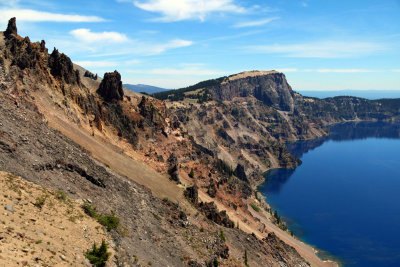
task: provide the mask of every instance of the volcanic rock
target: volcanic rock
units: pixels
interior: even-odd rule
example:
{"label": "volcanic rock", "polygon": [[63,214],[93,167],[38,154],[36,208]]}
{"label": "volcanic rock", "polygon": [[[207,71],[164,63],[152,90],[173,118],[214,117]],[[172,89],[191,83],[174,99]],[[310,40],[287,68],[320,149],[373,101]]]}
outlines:
{"label": "volcanic rock", "polygon": [[214,100],[222,101],[231,100],[236,97],[246,97],[253,96],[267,105],[285,111],[294,111],[294,93],[287,82],[284,74],[275,71],[267,72],[260,72],[254,71],[252,72],[247,72],[238,74],[229,78],[228,80],[210,88],[210,92]]}
{"label": "volcanic rock", "polygon": [[59,52],[55,47],[52,53],[49,58],[48,63],[51,70],[51,73],[54,77],[59,79],[67,84],[80,84],[80,79],[79,72],[78,70],[74,71],[73,64],[70,58],[64,54]]}
{"label": "volcanic rock", "polygon": [[7,28],[5,32],[4,31],[4,35],[8,38],[11,34],[17,35],[17,33],[16,18],[14,17],[9,20]]}
{"label": "volcanic rock", "polygon": [[222,226],[230,228],[234,228],[234,224],[233,221],[231,221],[226,213],[226,211],[220,211],[219,213],[217,207],[214,202],[210,202],[208,203],[200,202],[199,207],[203,212],[207,218]]}
{"label": "volcanic rock", "polygon": [[110,102],[115,101],[113,100],[119,101],[123,99],[124,94],[122,86],[121,76],[118,71],[113,71],[115,72],[106,73],[105,72],[104,77],[97,91],[97,92],[105,101]]}

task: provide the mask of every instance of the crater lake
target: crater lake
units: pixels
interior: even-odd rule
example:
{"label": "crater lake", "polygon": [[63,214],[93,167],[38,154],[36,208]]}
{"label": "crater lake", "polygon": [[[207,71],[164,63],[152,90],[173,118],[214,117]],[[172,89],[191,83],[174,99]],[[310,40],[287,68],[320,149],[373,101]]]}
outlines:
{"label": "crater lake", "polygon": [[330,127],[331,135],[319,139],[288,144],[288,149],[296,156],[302,160],[302,164],[293,170],[283,169],[273,169],[266,173],[266,182],[259,187],[272,209],[277,211],[294,235],[318,249],[320,258],[335,260],[346,266],[400,266],[400,125],[380,122],[343,123]]}

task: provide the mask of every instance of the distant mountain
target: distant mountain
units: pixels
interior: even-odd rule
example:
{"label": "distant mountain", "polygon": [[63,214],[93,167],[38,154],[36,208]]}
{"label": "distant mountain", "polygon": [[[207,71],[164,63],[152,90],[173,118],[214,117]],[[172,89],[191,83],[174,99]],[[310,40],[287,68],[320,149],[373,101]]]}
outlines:
{"label": "distant mountain", "polygon": [[386,98],[400,98],[400,90],[353,90],[321,91],[308,91],[304,90],[306,91],[297,91],[304,96],[322,98],[332,97],[339,96],[352,96],[364,98],[372,100]]}
{"label": "distant mountain", "polygon": [[168,89],[152,86],[151,85],[139,84],[134,85],[132,84],[124,84],[124,85],[126,88],[135,92],[140,92],[138,93],[144,92],[148,94],[151,94],[161,92],[167,90],[169,90]]}

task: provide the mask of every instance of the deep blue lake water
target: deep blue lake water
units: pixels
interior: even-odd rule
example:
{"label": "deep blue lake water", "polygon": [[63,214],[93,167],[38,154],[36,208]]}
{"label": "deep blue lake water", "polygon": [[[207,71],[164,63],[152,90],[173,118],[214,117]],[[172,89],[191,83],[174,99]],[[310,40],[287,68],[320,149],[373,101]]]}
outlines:
{"label": "deep blue lake water", "polygon": [[400,125],[380,123],[348,123],[335,126],[331,128],[331,136],[322,139],[310,141],[303,141],[288,145],[289,150],[304,162],[294,170],[277,169],[269,171],[266,175],[268,181],[258,188],[266,197],[272,208],[277,210],[297,237],[321,250],[320,257],[337,257],[346,266],[400,266]]}

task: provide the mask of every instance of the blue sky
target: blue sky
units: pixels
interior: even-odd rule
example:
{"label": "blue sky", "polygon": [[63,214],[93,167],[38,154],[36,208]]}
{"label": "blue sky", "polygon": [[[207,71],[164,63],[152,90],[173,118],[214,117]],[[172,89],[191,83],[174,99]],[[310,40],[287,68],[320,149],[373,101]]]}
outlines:
{"label": "blue sky", "polygon": [[141,83],[170,88],[177,88],[190,85],[203,80],[228,75],[247,70],[279,70],[285,73],[294,90],[341,90],[345,89],[366,90],[400,90],[400,0],[274,0],[106,0],[70,0],[66,1],[14,0],[0,0],[0,27],[5,29],[8,18],[16,16],[20,36],[29,35],[32,41],[45,40],[50,51],[55,47],[70,56],[73,61],[92,71],[101,74],[116,69],[121,72],[124,83]]}

